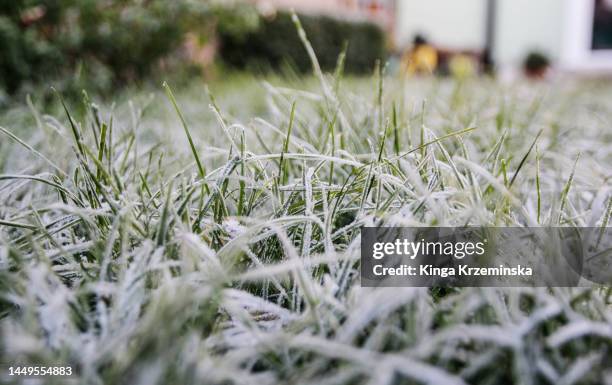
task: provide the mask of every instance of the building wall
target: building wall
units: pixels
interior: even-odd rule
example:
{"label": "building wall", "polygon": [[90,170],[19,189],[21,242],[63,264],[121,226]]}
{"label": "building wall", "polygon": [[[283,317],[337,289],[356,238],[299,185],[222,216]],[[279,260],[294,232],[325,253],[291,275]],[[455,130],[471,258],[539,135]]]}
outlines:
{"label": "building wall", "polygon": [[[567,0],[497,0],[497,10],[496,10],[494,59],[502,66],[515,66],[521,63],[529,51],[538,50],[548,54],[554,61],[562,57],[563,41],[565,30],[564,14]],[[423,33],[434,45],[447,49],[481,51],[485,45],[487,0],[398,0],[396,35],[399,47],[408,47],[415,33]]]}
{"label": "building wall", "polygon": [[556,63],[562,56],[564,36],[566,32],[564,26],[564,12],[566,8],[564,0],[497,0],[496,34],[494,56],[497,62],[502,65],[513,66],[520,65],[528,52],[536,50],[548,55]]}
{"label": "building wall", "polygon": [[[530,51],[539,51],[548,55],[559,68],[574,71],[612,70],[612,50],[594,52],[590,50],[590,36],[592,25],[593,0],[496,0],[497,5],[495,22],[494,59],[501,69],[517,69]],[[488,0],[248,0],[256,3],[282,9],[293,8],[299,11],[329,14],[344,18],[365,17],[377,22],[394,35],[396,45],[400,50],[410,47],[414,34],[421,33],[441,49],[479,51],[485,47],[486,13]]]}
{"label": "building wall", "polygon": [[409,47],[415,34],[421,33],[435,45],[450,49],[467,50],[480,50],[485,44],[485,28],[486,0],[397,0],[397,8],[396,39],[399,47]]}
{"label": "building wall", "polygon": [[563,0],[565,4],[563,47],[561,61],[562,68],[573,72],[594,73],[603,73],[610,74],[612,71],[612,50],[608,49],[591,51],[594,4],[594,0]]}
{"label": "building wall", "polygon": [[251,0],[261,5],[284,9],[289,9],[293,8],[299,11],[305,12],[328,13],[335,14],[343,11],[356,9],[357,1],[355,0],[306,0],[308,1],[300,0]]}
{"label": "building wall", "polygon": [[[294,9],[299,12],[326,14],[338,17],[343,17],[348,18],[356,16],[360,16],[373,19],[382,18],[386,21],[386,15],[393,11],[394,0],[248,0],[262,8],[277,9]],[[390,20],[391,23],[396,20]]]}

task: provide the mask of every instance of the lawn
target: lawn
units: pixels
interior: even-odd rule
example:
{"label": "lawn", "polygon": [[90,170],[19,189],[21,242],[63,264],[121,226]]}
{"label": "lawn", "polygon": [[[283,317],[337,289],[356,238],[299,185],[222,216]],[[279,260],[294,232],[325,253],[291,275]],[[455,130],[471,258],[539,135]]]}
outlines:
{"label": "lawn", "polygon": [[204,85],[200,80],[181,88],[164,85],[120,94],[115,102],[89,100],[54,105],[47,114],[23,101],[0,117],[0,363],[72,365],[77,383],[142,384],[168,383],[265,384],[607,384],[612,383],[612,313],[610,288],[475,288],[451,289],[359,287],[360,226],[539,226],[608,226],[612,204],[612,85],[606,82],[566,80],[504,84],[492,79],[401,79],[389,75],[347,79],[338,73],[300,79],[236,75]]}

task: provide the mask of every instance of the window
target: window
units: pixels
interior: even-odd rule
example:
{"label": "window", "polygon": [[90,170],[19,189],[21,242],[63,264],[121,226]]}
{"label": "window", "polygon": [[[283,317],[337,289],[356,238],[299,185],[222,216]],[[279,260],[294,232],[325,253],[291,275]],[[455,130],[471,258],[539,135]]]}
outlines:
{"label": "window", "polygon": [[612,49],[612,0],[595,0],[595,4],[593,16],[593,20],[591,48],[594,50]]}

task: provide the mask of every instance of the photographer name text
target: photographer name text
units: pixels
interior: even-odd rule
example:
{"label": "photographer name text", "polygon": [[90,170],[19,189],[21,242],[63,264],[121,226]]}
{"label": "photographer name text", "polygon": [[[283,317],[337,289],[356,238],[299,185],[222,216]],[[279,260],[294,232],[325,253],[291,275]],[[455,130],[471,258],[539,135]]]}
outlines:
{"label": "photographer name text", "polygon": [[455,276],[533,276],[532,268],[519,265],[511,267],[501,265],[498,267],[471,267],[465,264],[451,267],[438,267],[428,264],[416,266],[406,265],[402,265],[394,267],[385,267],[382,265],[378,264],[373,266],[373,272],[375,276],[435,276],[445,278]]}

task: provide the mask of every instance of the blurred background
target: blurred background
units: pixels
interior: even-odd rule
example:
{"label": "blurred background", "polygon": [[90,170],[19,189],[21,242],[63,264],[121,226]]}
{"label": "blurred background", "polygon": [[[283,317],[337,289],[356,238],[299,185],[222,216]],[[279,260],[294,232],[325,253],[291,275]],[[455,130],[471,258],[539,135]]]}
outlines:
{"label": "blurred background", "polygon": [[29,92],[50,97],[49,86],[53,86],[65,95],[79,95],[83,89],[102,95],[112,95],[119,88],[171,77],[178,82],[200,77],[208,80],[224,78],[235,71],[262,74],[270,73],[301,76],[311,71],[311,65],[291,19],[290,9],[297,12],[324,70],[334,70],[343,51],[346,72],[352,74],[371,74],[377,61],[388,63],[386,70],[390,76],[496,76],[503,79],[513,79],[520,76],[542,79],[568,74],[574,76],[602,76],[612,73],[612,0],[254,0],[232,1],[197,0],[12,0],[0,2],[0,106],[5,106]]}

